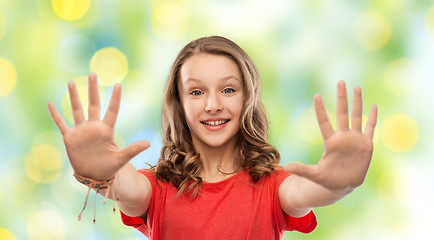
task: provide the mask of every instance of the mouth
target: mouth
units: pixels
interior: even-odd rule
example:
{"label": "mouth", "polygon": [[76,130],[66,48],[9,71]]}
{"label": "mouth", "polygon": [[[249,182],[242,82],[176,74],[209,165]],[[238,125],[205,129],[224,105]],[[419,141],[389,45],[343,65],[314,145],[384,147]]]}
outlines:
{"label": "mouth", "polygon": [[217,126],[222,125],[230,121],[228,118],[227,120],[223,120],[209,121],[201,121],[202,124],[210,126]]}

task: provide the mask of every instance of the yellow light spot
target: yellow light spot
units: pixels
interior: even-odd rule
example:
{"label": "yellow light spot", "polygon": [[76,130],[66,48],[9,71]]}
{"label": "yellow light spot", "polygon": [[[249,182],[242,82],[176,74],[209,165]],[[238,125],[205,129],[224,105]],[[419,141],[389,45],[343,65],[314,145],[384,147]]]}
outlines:
{"label": "yellow light spot", "polygon": [[0,12],[0,41],[6,33],[7,29],[7,27],[6,18],[2,12]]}
{"label": "yellow light spot", "polygon": [[434,6],[431,6],[428,10],[425,16],[425,24],[428,31],[431,35],[433,38],[434,36]]}
{"label": "yellow light spot", "polygon": [[121,82],[124,79],[128,72],[128,64],[126,56],[122,52],[115,48],[110,47],[108,48],[104,48],[96,52],[92,58],[90,63],[90,67],[91,71],[97,73],[100,81],[104,86],[110,86],[117,82]]}
{"label": "yellow light spot", "polygon": [[377,183],[377,191],[379,196],[382,201],[388,205],[401,204],[405,203],[407,201],[403,186],[404,187],[402,174],[401,174],[396,170],[388,170],[381,175]]}
{"label": "yellow light spot", "polygon": [[63,165],[62,158],[59,152],[55,148],[50,145],[46,144],[36,145],[32,150],[33,160],[34,161],[40,166],[45,169],[49,170],[58,169],[62,168]]}
{"label": "yellow light spot", "polygon": [[417,142],[419,134],[418,126],[416,122],[410,116],[403,114],[396,114],[387,118],[383,123],[381,129],[381,133],[384,145],[393,151],[398,152],[402,152],[410,150]]}
{"label": "yellow light spot", "polygon": [[11,232],[4,228],[0,228],[0,239],[5,240],[16,240],[16,239],[15,235],[11,233]]}
{"label": "yellow light spot", "polygon": [[0,58],[0,97],[3,97],[7,95],[13,90],[16,85],[17,79],[16,71],[14,65],[7,60],[3,58]]}
{"label": "yellow light spot", "polygon": [[65,234],[64,222],[60,216],[55,212],[51,210],[42,210],[32,215],[30,219],[27,224],[27,232],[31,239],[39,240],[40,239],[63,239]]}
{"label": "yellow light spot", "polygon": [[188,5],[174,2],[166,3],[156,6],[153,12],[151,22],[152,28],[156,35],[162,39],[168,41],[173,41],[178,39],[185,35],[187,31],[189,26],[188,11]]}
{"label": "yellow light spot", "polygon": [[57,149],[48,144],[42,144],[33,147],[31,152],[32,153],[26,156],[25,164],[25,168],[26,172],[30,178],[34,181],[38,183],[49,183],[55,181],[61,174],[63,163],[62,157],[61,156]]}
{"label": "yellow light spot", "polygon": [[368,50],[376,50],[381,48],[385,46],[389,41],[391,37],[391,27],[389,21],[383,16],[375,12],[370,12],[362,14],[357,19],[354,26],[354,32],[356,40],[362,47]]}
{"label": "yellow light spot", "polygon": [[52,0],[52,6],[54,11],[56,15],[65,20],[70,21],[77,20],[81,18],[85,15],[89,8],[90,4],[90,0]]}
{"label": "yellow light spot", "polygon": [[[81,102],[85,118],[87,118],[88,112],[88,76],[83,76],[77,78],[73,80],[75,83],[77,87],[77,89]],[[71,107],[69,95],[68,91],[66,91],[64,96],[62,98],[61,103],[61,107],[62,113],[65,119],[71,122],[74,122]],[[101,82],[99,81],[99,89],[100,103],[102,104],[105,98],[104,88],[100,85]]]}
{"label": "yellow light spot", "polygon": [[420,81],[421,77],[420,69],[415,63],[408,59],[397,59],[389,64],[385,71],[385,82],[388,89],[392,92],[398,96],[408,96],[414,93],[417,85]]}
{"label": "yellow light spot", "polygon": [[[304,140],[310,144],[314,145],[318,145],[323,144],[322,136],[319,128],[314,109],[313,106],[302,113],[299,118],[298,123],[298,129],[301,136]],[[334,118],[332,114],[331,113],[327,111],[329,118],[331,122],[334,122]]]}

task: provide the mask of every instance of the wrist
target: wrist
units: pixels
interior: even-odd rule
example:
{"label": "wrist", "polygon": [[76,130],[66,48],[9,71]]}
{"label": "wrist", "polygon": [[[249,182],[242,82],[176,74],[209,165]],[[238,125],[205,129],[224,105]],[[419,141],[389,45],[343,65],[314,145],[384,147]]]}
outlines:
{"label": "wrist", "polygon": [[[115,179],[116,175],[106,180],[97,180],[85,177],[82,176],[74,172],[73,176],[81,183],[85,185],[89,188],[87,194],[84,206],[79,215],[78,218],[79,222],[81,220],[81,216],[85,209],[87,205],[88,200],[90,191],[91,189],[95,189],[98,195],[98,192],[99,194],[101,189],[105,190],[105,193],[104,200],[103,204],[106,204],[106,201],[110,192],[112,193],[113,207],[113,213],[115,210],[114,204],[115,198],[117,201],[118,197],[119,196],[115,197],[115,193],[112,187],[113,184]],[[96,219],[96,210],[94,207],[94,218],[93,222],[95,223]],[[96,195],[95,198],[96,200]]]}
{"label": "wrist", "polygon": [[76,179],[79,182],[91,188],[100,189],[105,189],[109,187],[113,182],[115,178],[115,176],[112,177],[106,180],[97,180],[85,177],[80,175],[76,173],[73,174],[73,175]]}

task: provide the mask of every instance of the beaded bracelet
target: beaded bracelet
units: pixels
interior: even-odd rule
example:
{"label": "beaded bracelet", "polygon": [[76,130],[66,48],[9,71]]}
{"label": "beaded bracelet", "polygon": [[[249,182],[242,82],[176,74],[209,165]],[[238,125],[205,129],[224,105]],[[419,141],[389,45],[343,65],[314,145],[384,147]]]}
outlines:
{"label": "beaded bracelet", "polygon": [[106,201],[108,197],[109,192],[113,193],[112,194],[113,206],[113,212],[115,212],[115,208],[114,201],[115,198],[113,189],[111,187],[113,183],[116,176],[116,175],[107,180],[96,180],[78,175],[76,172],[72,175],[81,183],[89,187],[87,193],[84,206],[80,213],[78,217],[78,221],[79,221],[81,220],[81,216],[85,209],[87,205],[90,192],[91,189],[95,189],[96,193],[94,201],[94,216],[93,223],[97,222],[96,221],[96,197],[101,189],[106,189],[106,191],[104,199],[103,204],[106,204]]}

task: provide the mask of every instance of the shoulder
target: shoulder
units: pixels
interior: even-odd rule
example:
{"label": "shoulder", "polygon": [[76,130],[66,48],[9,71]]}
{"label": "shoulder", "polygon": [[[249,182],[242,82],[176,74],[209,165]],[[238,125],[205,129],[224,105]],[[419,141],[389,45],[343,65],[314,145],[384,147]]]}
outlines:
{"label": "shoulder", "polygon": [[162,181],[159,180],[156,175],[155,172],[150,169],[139,169],[137,171],[148,179],[151,184],[152,188],[152,189],[156,189],[156,187],[160,187],[165,185],[169,183],[168,182]]}
{"label": "shoulder", "polygon": [[270,175],[273,180],[275,181],[277,186],[278,186],[286,179],[291,175],[291,173],[287,172],[282,168],[280,167],[276,167]]}
{"label": "shoulder", "polygon": [[266,174],[257,182],[260,183],[265,184],[269,186],[275,188],[277,188],[292,174],[287,172],[280,167],[276,167],[271,173],[267,174]]}
{"label": "shoulder", "polygon": [[148,179],[152,184],[152,182],[156,182],[156,176],[154,172],[149,169],[140,169],[136,171],[138,171],[138,172],[148,178]]}

